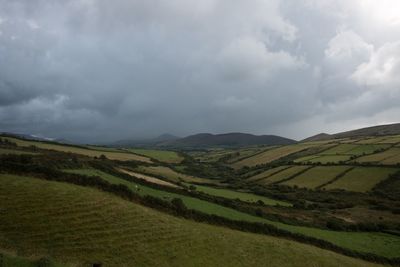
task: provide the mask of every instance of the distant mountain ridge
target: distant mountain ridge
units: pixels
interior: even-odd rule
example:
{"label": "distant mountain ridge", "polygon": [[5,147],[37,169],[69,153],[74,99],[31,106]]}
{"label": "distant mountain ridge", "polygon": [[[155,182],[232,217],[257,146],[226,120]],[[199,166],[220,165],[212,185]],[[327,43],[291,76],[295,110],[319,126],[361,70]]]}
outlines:
{"label": "distant mountain ridge", "polygon": [[274,135],[256,135],[244,133],[229,133],[221,134],[202,133],[198,134],[192,135],[183,138],[179,138],[168,134],[163,135],[157,138],[139,141],[119,141],[114,144],[118,145],[146,146],[169,147],[185,148],[218,147],[231,147],[255,145],[283,145],[296,143],[296,141],[291,139]]}
{"label": "distant mountain ridge", "polygon": [[347,131],[334,134],[330,134],[322,133],[312,136],[302,140],[302,142],[316,141],[320,141],[332,139],[345,138],[355,137],[362,136],[377,136],[392,135],[396,135],[400,134],[400,123],[393,123],[395,124],[390,124],[374,126],[362,128],[354,130]]}

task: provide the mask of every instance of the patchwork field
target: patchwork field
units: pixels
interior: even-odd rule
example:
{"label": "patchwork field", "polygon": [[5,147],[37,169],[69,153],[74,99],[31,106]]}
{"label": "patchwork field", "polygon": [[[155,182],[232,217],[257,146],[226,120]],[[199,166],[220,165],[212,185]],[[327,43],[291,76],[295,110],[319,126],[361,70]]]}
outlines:
{"label": "patchwork field", "polygon": [[[0,217],[0,247],[6,247],[11,251],[17,251],[20,256],[29,257],[49,256],[68,266],[82,265],[92,263],[101,263],[105,266],[188,266],[188,261],[193,266],[263,266],[267,261],[269,266],[379,266],[374,264],[351,258],[311,246],[273,237],[246,233],[177,218],[121,199],[115,196],[95,190],[63,183],[43,181],[36,179],[1,175],[0,180],[0,207],[4,215]],[[400,250],[392,243],[392,249]],[[354,237],[356,244],[359,238]],[[366,247],[371,243],[366,242]]]}
{"label": "patchwork field", "polygon": [[279,166],[260,173],[251,177],[246,180],[249,181],[254,181],[264,179],[283,170],[288,168],[291,166]]}
{"label": "patchwork field", "polygon": [[98,149],[88,149],[79,147],[54,144],[50,143],[31,141],[12,138],[6,137],[8,138],[3,138],[15,143],[21,147],[25,147],[36,146],[37,148],[44,149],[59,151],[68,153],[72,153],[79,154],[91,157],[99,157],[104,154],[108,159],[115,160],[127,161],[131,160],[144,162],[151,163],[151,161],[149,158],[131,153],[123,152],[119,152],[107,151],[107,148],[104,152]]}
{"label": "patchwork field", "polygon": [[319,163],[323,164],[332,163],[336,163],[345,162],[351,159],[351,155],[320,155],[308,160],[304,160],[301,162]]}
{"label": "patchwork field", "polygon": [[210,195],[217,196],[229,199],[238,199],[242,201],[253,203],[260,201],[262,201],[264,204],[273,206],[278,205],[282,206],[286,206],[288,207],[293,205],[290,203],[269,198],[257,195],[250,193],[240,192],[232,190],[219,188],[216,188],[208,186],[204,186],[196,185],[196,191],[199,191]]}
{"label": "patchwork field", "polygon": [[234,163],[234,166],[238,167],[249,166],[255,166],[261,164],[269,163],[276,160],[289,155],[306,149],[316,145],[310,144],[296,144],[298,145],[293,145],[285,146],[269,150],[265,152],[256,155],[245,159],[241,161]]}
{"label": "patchwork field", "polygon": [[375,153],[374,152],[381,149],[385,149],[389,147],[389,145],[379,144],[360,145],[352,144],[341,144],[337,146],[336,146],[321,153],[319,154],[324,155],[337,155],[339,154],[359,156],[359,155]]}
{"label": "patchwork field", "polygon": [[357,192],[366,192],[370,190],[377,184],[387,178],[390,174],[394,173],[399,170],[394,168],[370,167],[357,167],[352,170],[346,173],[345,175],[334,182],[322,188],[329,190],[332,189],[340,189]]}
{"label": "patchwork field", "polygon": [[310,168],[310,166],[293,166],[291,167],[283,170],[279,172],[264,179],[257,181],[257,183],[266,185],[274,183],[278,183],[283,180],[288,179],[295,176],[299,173]]}
{"label": "patchwork field", "polygon": [[[356,159],[356,161],[361,163],[366,162],[376,163],[389,164],[395,164],[399,162],[395,160],[400,154],[400,148],[394,147],[396,148],[391,148],[388,150],[378,153],[361,157]],[[388,162],[392,162],[390,163],[384,163],[385,161]],[[390,159],[393,158],[393,160]]]}
{"label": "patchwork field", "polygon": [[347,170],[351,168],[350,166],[331,166],[327,167],[323,166],[318,166],[313,168],[312,168],[290,180],[282,183],[283,185],[296,186],[301,188],[305,187],[306,188],[314,189],[317,187],[327,183],[333,179]]}
{"label": "patchwork field", "polygon": [[170,163],[181,163],[184,158],[177,153],[178,152],[172,151],[161,150],[147,149],[132,148],[128,149],[123,149],[125,150],[154,159],[155,159],[161,162]]}
{"label": "patchwork field", "polygon": [[130,182],[120,178],[106,174],[96,170],[96,175],[114,184],[124,184],[134,191],[142,195],[149,195],[167,200],[171,200],[175,198],[180,198],[189,209],[194,209],[209,214],[213,214],[233,220],[239,220],[251,222],[260,222],[273,225],[281,229],[325,240],[342,247],[362,252],[371,253],[387,257],[400,257],[400,238],[387,234],[371,232],[342,232],[306,227],[290,225],[258,217],[216,204],[187,196],[160,190]]}
{"label": "patchwork field", "polygon": [[219,184],[218,180],[203,178],[196,177],[177,172],[170,168],[163,166],[139,166],[139,167],[135,169],[140,172],[152,175],[161,176],[173,182],[177,182],[181,181],[189,183],[210,184]]}

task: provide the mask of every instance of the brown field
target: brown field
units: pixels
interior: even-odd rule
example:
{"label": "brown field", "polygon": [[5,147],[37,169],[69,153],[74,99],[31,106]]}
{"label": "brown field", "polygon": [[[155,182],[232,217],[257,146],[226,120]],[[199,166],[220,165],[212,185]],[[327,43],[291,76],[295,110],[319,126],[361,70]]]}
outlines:
{"label": "brown field", "polygon": [[146,181],[152,183],[171,187],[178,188],[180,187],[174,184],[157,178],[146,175],[140,173],[134,172],[119,168],[118,170],[122,172],[135,177]]}

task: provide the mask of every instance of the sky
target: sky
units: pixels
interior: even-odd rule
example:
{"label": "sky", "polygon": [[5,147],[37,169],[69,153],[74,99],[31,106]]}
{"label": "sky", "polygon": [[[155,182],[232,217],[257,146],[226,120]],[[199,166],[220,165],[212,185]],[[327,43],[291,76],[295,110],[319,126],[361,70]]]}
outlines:
{"label": "sky", "polygon": [[394,0],[180,0],[0,0],[0,131],[32,134],[66,139],[79,142],[106,142],[114,140],[154,137],[165,132],[181,136],[197,133],[244,132],[258,134],[276,134],[298,140],[322,132],[333,133],[372,125],[399,122],[400,114],[400,0]]}

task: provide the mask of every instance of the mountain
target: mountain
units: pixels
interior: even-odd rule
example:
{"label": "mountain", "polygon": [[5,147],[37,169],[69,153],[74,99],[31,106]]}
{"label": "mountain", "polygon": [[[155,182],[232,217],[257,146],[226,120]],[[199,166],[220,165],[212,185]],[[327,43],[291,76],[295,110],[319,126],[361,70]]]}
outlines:
{"label": "mountain", "polygon": [[154,138],[148,139],[132,139],[120,140],[112,144],[112,146],[154,146],[161,143],[173,141],[178,139],[180,138],[171,134],[166,133],[161,135]]}
{"label": "mountain", "polygon": [[296,142],[295,140],[273,135],[261,135],[259,136],[250,134],[242,133],[211,134],[209,133],[202,133],[193,135],[187,137],[164,143],[160,144],[161,146],[184,147],[208,147],[217,146],[232,147],[254,145],[281,145],[292,144]]}
{"label": "mountain", "polygon": [[315,135],[302,140],[302,142],[309,142],[318,141],[327,140],[332,138],[332,135],[325,133],[322,133]]}
{"label": "mountain", "polygon": [[307,138],[301,141],[317,141],[342,138],[347,138],[363,136],[377,136],[392,135],[396,135],[400,134],[400,123],[394,123],[396,124],[391,124],[374,126],[370,127],[362,128],[354,130],[342,132],[330,135],[324,133],[320,134]]}

